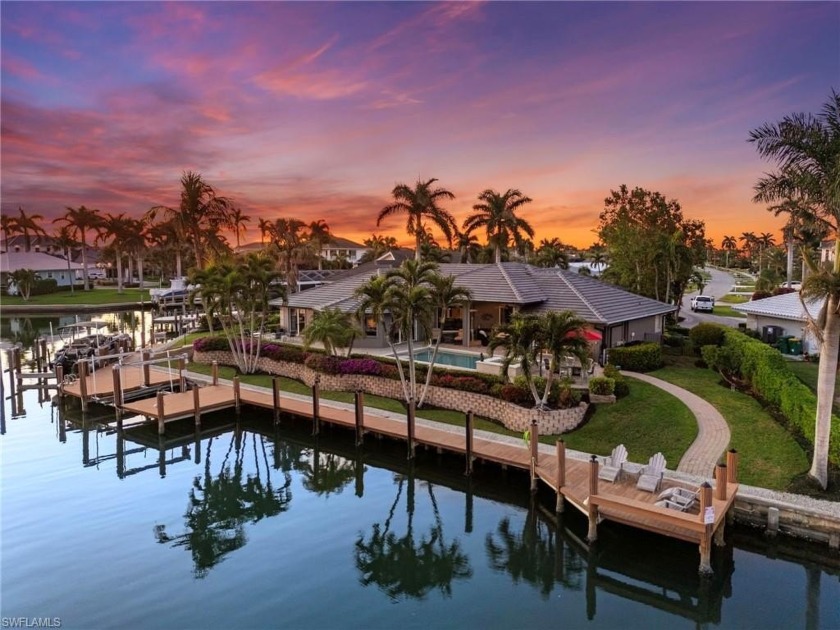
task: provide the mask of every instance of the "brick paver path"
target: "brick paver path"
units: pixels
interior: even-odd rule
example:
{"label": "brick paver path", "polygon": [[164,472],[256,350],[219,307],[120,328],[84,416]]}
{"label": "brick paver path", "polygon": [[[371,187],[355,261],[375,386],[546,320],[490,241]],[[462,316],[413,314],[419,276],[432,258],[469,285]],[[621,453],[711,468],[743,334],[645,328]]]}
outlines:
{"label": "brick paver path", "polygon": [[670,383],[645,374],[630,372],[623,372],[627,375],[649,383],[679,398],[696,417],[699,431],[697,437],[683,456],[675,470],[704,477],[713,476],[715,466],[725,452],[730,440],[730,431],[725,419],[709,402],[686,390]]}

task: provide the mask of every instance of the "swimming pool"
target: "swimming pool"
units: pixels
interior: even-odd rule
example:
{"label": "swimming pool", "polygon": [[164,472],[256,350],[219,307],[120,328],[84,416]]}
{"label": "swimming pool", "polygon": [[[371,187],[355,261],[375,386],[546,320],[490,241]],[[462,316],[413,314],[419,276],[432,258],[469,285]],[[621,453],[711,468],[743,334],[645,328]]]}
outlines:
{"label": "swimming pool", "polygon": [[[446,365],[466,369],[475,370],[477,362],[482,359],[479,355],[455,352],[446,350],[439,350],[435,362],[436,365]],[[429,363],[431,357],[432,349],[424,349],[413,353],[416,360]]]}

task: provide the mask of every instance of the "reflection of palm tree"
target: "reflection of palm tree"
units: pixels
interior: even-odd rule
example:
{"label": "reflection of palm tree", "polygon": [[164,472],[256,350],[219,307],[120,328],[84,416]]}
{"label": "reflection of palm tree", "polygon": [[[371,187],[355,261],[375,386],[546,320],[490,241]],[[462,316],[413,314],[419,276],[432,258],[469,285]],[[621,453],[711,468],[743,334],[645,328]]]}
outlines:
{"label": "reflection of palm tree", "polygon": [[[547,598],[553,590],[555,582],[559,582],[568,588],[579,590],[584,566],[582,558],[569,547],[564,545],[562,549],[555,545],[553,529],[539,519],[533,505],[527,514],[520,534],[514,531],[509,517],[505,517],[497,527],[498,541],[492,533],[487,535],[485,545],[491,568],[497,571],[508,573],[516,584],[521,580],[538,587],[543,598]],[[562,559],[557,556],[562,553]]]}
{"label": "reflection of palm tree", "polygon": [[406,477],[399,476],[397,495],[383,526],[376,522],[368,540],[361,533],[355,544],[355,555],[356,565],[361,574],[360,582],[365,586],[376,583],[391,599],[406,598],[422,599],[432,590],[437,588],[443,596],[451,596],[453,580],[472,577],[472,571],[468,557],[461,550],[458,540],[446,544],[439,509],[430,484],[428,488],[435,518],[435,522],[428,531],[415,540],[414,525],[414,476],[409,472],[406,497],[408,521],[405,536],[399,537],[389,529],[401,496]]}
{"label": "reflection of palm tree", "polygon": [[332,453],[322,453],[316,446],[312,452],[310,463],[304,470],[302,483],[303,487],[321,496],[328,496],[333,493],[340,494],[343,490],[356,476],[356,468],[354,462]]}
{"label": "reflection of palm tree", "polygon": [[[232,435],[231,442],[218,476],[212,476],[210,469],[210,454],[213,438],[208,442],[205,464],[204,478],[195,477],[189,495],[189,502],[185,515],[186,533],[174,537],[167,534],[163,525],[156,526],[156,536],[159,543],[170,543],[176,547],[185,547],[191,551],[193,557],[195,577],[202,578],[229,553],[246,544],[245,523],[254,523],[264,518],[276,515],[288,509],[291,498],[291,476],[287,473],[282,487],[275,489],[270,477],[270,470],[266,466],[267,480],[262,482],[255,434],[253,438],[256,473],[243,474],[245,448],[241,448],[236,436]],[[232,466],[227,462],[235,446],[236,452]],[[261,437],[264,458],[265,445]]]}

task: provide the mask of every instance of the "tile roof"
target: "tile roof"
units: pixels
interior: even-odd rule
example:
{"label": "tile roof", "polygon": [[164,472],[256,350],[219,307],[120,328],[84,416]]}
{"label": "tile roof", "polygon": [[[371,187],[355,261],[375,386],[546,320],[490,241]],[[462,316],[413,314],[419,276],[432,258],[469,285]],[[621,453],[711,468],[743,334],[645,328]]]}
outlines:
{"label": "tile roof", "polygon": [[[590,277],[558,269],[540,269],[521,263],[479,264],[462,264],[446,263],[439,265],[441,274],[458,277],[457,284],[471,290],[474,302],[496,302],[521,306],[524,312],[541,312],[551,310],[572,310],[590,323],[608,325],[673,312],[677,307],[637,295]],[[329,307],[337,307],[346,312],[354,310],[358,301],[352,296],[355,289],[377,273],[376,263],[370,263],[331,277],[331,283],[289,296],[289,306],[319,310]],[[279,299],[272,303],[277,306],[283,305]]]}
{"label": "tile roof", "polygon": [[807,306],[807,311],[814,319],[818,316],[824,302],[822,299],[806,300],[804,307],[798,292],[794,292],[739,304],[732,305],[734,309],[747,314],[766,316],[799,321],[807,321],[805,306]]}
{"label": "tile roof", "polygon": [[329,243],[324,247],[350,249],[368,249],[367,246],[363,245],[342,237],[331,236]]}

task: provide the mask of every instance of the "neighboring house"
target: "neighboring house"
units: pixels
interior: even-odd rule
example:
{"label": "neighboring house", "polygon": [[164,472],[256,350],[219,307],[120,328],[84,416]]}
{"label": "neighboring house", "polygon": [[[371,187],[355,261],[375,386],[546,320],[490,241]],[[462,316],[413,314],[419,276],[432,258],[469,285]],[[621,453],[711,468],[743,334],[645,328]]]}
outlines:
{"label": "neighboring house", "polygon": [[[508,262],[495,264],[439,264],[441,274],[456,276],[458,285],[470,290],[474,299],[465,307],[450,309],[442,335],[443,341],[468,346],[486,346],[493,328],[508,321],[514,312],[537,313],[548,311],[572,310],[602,334],[602,348],[614,347],[633,340],[658,339],[662,332],[664,316],[676,310],[674,306],[640,296],[575,272],[558,269],[540,269],[523,263]],[[353,292],[372,277],[396,265],[398,261],[388,261],[386,255],[374,262],[334,275],[328,284],[289,296],[287,303],[275,299],[271,304],[281,308],[281,325],[292,335],[299,335],[315,312],[331,307],[350,313],[355,312],[358,302]],[[356,347],[383,347],[387,345],[383,326],[370,316],[361,324],[367,336],[356,343]]]}
{"label": "neighboring house", "polygon": [[321,251],[321,256],[324,260],[333,261],[340,259],[345,259],[353,266],[357,265],[359,260],[370,249],[365,246],[341,237],[332,236],[329,243],[322,246]]}
{"label": "neighboring house", "polygon": [[7,281],[8,274],[20,269],[30,269],[34,271],[43,279],[55,279],[59,287],[68,286],[77,282],[81,278],[83,266],[77,263],[70,262],[70,268],[68,272],[68,263],[66,259],[34,251],[26,252],[14,251],[0,253],[0,276],[4,285]]}
{"label": "neighboring house", "polygon": [[764,340],[771,342],[783,336],[792,336],[802,340],[802,351],[811,354],[819,353],[820,344],[813,333],[807,328],[808,314],[814,319],[818,318],[824,300],[804,300],[804,306],[798,292],[794,292],[734,305],[733,308],[747,315],[747,327],[761,333]]}
{"label": "neighboring house", "polygon": [[569,262],[569,270],[580,274],[582,268],[588,270],[589,275],[596,277],[600,277],[601,275],[609,266],[605,263],[596,263],[594,264],[587,261],[582,262]]}

